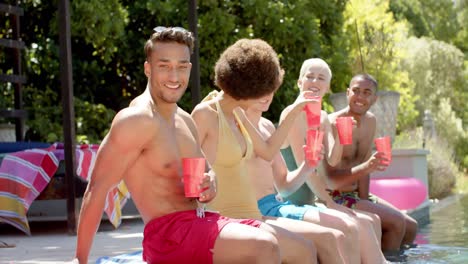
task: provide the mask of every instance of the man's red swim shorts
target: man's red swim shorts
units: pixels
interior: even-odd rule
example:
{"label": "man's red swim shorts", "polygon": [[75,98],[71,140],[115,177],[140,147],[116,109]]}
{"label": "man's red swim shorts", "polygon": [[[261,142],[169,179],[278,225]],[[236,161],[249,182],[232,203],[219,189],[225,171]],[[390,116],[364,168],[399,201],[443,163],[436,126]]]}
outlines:
{"label": "man's red swim shorts", "polygon": [[170,263],[213,264],[213,258],[212,250],[216,240],[223,227],[230,223],[237,223],[244,224],[258,228],[262,223],[261,221],[249,219],[233,219],[222,216],[216,213],[206,212],[204,218],[197,217],[195,210],[190,210],[169,214],[152,220],[145,226],[143,244],[143,259],[149,263]]}

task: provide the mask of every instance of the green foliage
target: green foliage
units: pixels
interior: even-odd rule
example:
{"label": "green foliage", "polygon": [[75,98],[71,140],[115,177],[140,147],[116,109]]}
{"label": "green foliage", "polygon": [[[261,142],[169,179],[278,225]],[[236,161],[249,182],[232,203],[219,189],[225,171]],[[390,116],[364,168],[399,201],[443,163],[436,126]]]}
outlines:
{"label": "green foliage", "polygon": [[396,136],[393,143],[392,144],[392,148],[395,149],[400,149],[398,148],[405,149],[422,148],[425,144],[423,136],[423,129],[420,125],[420,127],[416,127],[410,130],[402,131],[398,134]]}
{"label": "green foliage", "polygon": [[343,19],[341,14],[344,7],[344,1],[270,1],[264,0],[262,1],[204,1],[199,3],[199,28],[202,95],[206,94],[213,89],[213,67],[222,51],[237,40],[241,38],[262,38],[272,45],[280,57],[281,63],[286,72],[282,88],[277,92],[270,110],[266,115],[269,119],[278,120],[281,110],[293,101],[297,95],[296,84],[301,64],[306,59],[312,57],[322,57],[329,63],[334,73],[332,87],[345,88],[346,79],[345,78],[348,68],[342,59],[347,57],[346,50],[343,45],[341,30]]}
{"label": "green foliage", "polygon": [[[410,31],[407,20],[413,25],[413,31],[423,35],[428,34],[428,22],[434,21],[442,23],[444,17],[451,15],[447,31],[441,30],[442,26],[436,25],[437,31],[455,38],[451,28],[457,28],[453,18],[457,18],[459,31],[456,35],[456,45],[466,45],[466,22],[466,0],[458,1],[452,10],[436,10],[437,3],[432,0],[426,6],[422,0],[401,1],[389,0],[370,1],[360,0],[333,0],[329,1],[311,0],[275,0],[224,1],[207,0],[198,2],[198,37],[200,52],[201,90],[202,97],[213,89],[213,66],[223,50],[240,38],[261,38],[269,42],[280,56],[281,63],[286,72],[283,87],[278,91],[267,117],[275,121],[283,108],[294,100],[297,94],[296,82],[302,61],[311,57],[321,57],[329,63],[333,72],[332,92],[344,91],[352,74],[362,71],[362,66],[377,78],[382,89],[399,91],[401,95],[398,124],[399,131],[417,125],[415,121],[420,108],[415,107],[416,100],[424,95],[413,92],[419,89],[420,82],[402,61],[408,54],[407,49],[402,46]],[[129,101],[145,89],[147,80],[143,72],[144,55],[143,45],[152,32],[152,28],[159,25],[188,27],[188,4],[185,0],[161,1],[133,0],[92,0],[71,2],[71,16],[74,93],[77,99],[76,106],[77,133],[83,141],[94,141],[101,137],[110,123],[109,115],[127,105]],[[57,18],[57,1],[26,0],[21,3],[26,15],[22,18],[22,37],[27,46],[25,53],[25,69],[28,80],[23,94],[25,107],[30,111],[29,124],[46,141],[61,137],[61,121]],[[452,84],[455,88],[450,96],[453,110],[465,122],[467,114],[462,111],[464,102],[468,99],[462,87],[466,87],[467,73],[466,68],[464,78],[455,78]],[[192,111],[190,87],[179,104],[188,111]],[[358,42],[356,36],[356,24],[359,31],[363,57],[361,62]],[[1,87],[2,94],[12,96],[10,92]],[[437,53],[437,60],[442,60],[445,53]],[[419,21],[421,30],[415,28],[415,21]],[[324,109],[331,109],[326,99]],[[434,20],[430,19],[432,15],[428,10],[434,10]],[[7,34],[6,30],[0,29],[0,34]],[[459,60],[451,57],[450,63]],[[4,61],[3,56],[0,51],[0,61]],[[7,26],[9,21],[0,21]],[[395,12],[395,19],[390,11]]]}
{"label": "green foliage", "polygon": [[[77,124],[76,131],[78,142],[84,136],[95,143],[102,139],[103,135],[112,120],[108,115],[115,112],[104,107],[102,103],[111,108],[120,108],[125,102],[121,90],[122,85],[127,78],[118,67],[121,63],[119,48],[125,40],[125,27],[128,22],[126,9],[116,0],[94,0],[90,1],[71,1],[71,19],[74,92],[77,96],[75,100],[75,111]],[[23,68],[28,79],[23,91],[24,106],[28,113],[27,123],[31,130],[27,132],[27,139],[41,141],[51,142],[63,140],[61,96],[59,79],[60,75],[57,15],[57,1],[41,1],[27,0],[22,3],[25,13],[21,20],[22,37],[27,46],[25,53],[25,67]]]}
{"label": "green foliage", "polygon": [[345,33],[349,38],[351,44],[350,59],[351,70],[353,74],[365,72],[372,74],[378,80],[380,89],[396,91],[400,93],[400,97],[399,114],[397,126],[398,131],[404,130],[413,125],[417,117],[418,113],[415,108],[415,102],[416,98],[412,92],[413,87],[415,85],[406,71],[400,67],[401,61],[405,54],[399,45],[407,36],[408,28],[406,23],[402,22],[396,22],[389,10],[389,0],[384,0],[376,2],[361,0],[352,0],[348,2],[345,12],[346,23],[345,24]]}
{"label": "green foliage", "polygon": [[109,129],[114,116],[116,115],[115,111],[107,108],[102,104],[92,104],[86,101],[83,101],[75,97],[76,125],[76,133],[78,138],[77,142],[81,140],[82,143],[87,143],[100,142],[104,137],[107,133]]}
{"label": "green foliage", "polygon": [[[273,120],[277,120],[282,109],[293,101],[297,95],[296,82],[300,66],[305,59],[319,56],[327,60],[334,72],[334,76],[332,86],[344,89],[349,70],[345,62],[347,55],[344,38],[341,30],[343,21],[342,14],[345,0],[325,1],[276,1],[258,0],[256,1],[199,1],[198,6],[198,38],[200,51],[201,95],[205,95],[210,91],[217,88],[213,86],[213,67],[221,52],[240,38],[261,38],[269,42],[279,54],[282,66],[286,71],[283,87],[279,90],[271,109],[267,116]],[[120,94],[109,93],[113,96],[122,98],[118,107],[100,99],[94,99],[114,109],[124,106],[129,100],[143,91],[146,86],[146,78],[143,73],[143,64],[144,60],[143,47],[144,43],[151,33],[152,28],[158,25],[169,26],[181,26],[188,28],[187,18],[188,14],[187,1],[152,1],[139,0],[135,1],[121,1],[123,6],[127,9],[129,20],[126,26],[124,39],[121,43],[119,57],[116,72],[121,77]],[[190,112],[192,108],[191,101],[191,85],[180,102],[181,107]]]}
{"label": "green foliage", "polygon": [[0,83],[0,109],[8,109],[13,107],[14,105],[14,89],[11,84],[7,83]]}
{"label": "green foliage", "polygon": [[436,123],[436,128],[439,135],[448,141],[451,146],[454,146],[457,160],[461,162],[462,167],[467,168],[467,163],[464,163],[465,157],[468,156],[468,149],[465,142],[467,138],[466,131],[462,124],[467,122],[466,103],[468,96],[466,92],[466,87],[468,84],[467,71],[463,60],[464,54],[454,46],[443,42],[426,38],[413,38],[408,39],[403,45],[407,51],[407,55],[401,66],[409,72],[412,79],[416,84],[414,88],[414,93],[420,97],[416,104],[419,111],[423,111],[428,108],[434,115]]}
{"label": "green foliage", "polygon": [[455,9],[457,13],[457,17],[460,28],[458,31],[456,38],[454,42],[457,47],[464,52],[465,56],[465,61],[468,55],[468,0],[458,0],[455,5]]}
{"label": "green foliage", "polygon": [[417,37],[426,36],[430,36],[430,26],[428,21],[424,17],[421,5],[422,3],[418,0],[391,0],[389,5],[390,9],[394,15],[395,19],[400,20],[407,20],[410,22],[412,35]]}
{"label": "green foliage", "polygon": [[25,100],[30,100],[34,102],[34,105],[25,107],[28,113],[28,118],[26,123],[29,129],[26,133],[25,139],[35,141],[43,141],[51,143],[63,140],[62,113],[62,109],[61,104],[56,104],[58,98],[58,94],[54,90],[47,88],[43,91],[28,87],[25,87],[24,94],[28,96]]}
{"label": "green foliage", "polygon": [[[77,99],[76,106],[77,135],[84,140],[97,140],[107,128],[97,108],[81,115],[79,108],[103,105],[108,109],[119,110],[145,89],[147,80],[143,72],[144,55],[143,45],[152,32],[152,28],[158,25],[188,27],[188,2],[183,0],[168,1],[124,0],[71,1],[71,19],[74,93]],[[268,116],[273,120],[277,120],[282,109],[293,101],[297,95],[296,82],[300,66],[305,59],[312,57],[322,57],[329,63],[334,73],[332,85],[334,91],[344,90],[349,77],[349,68],[347,64],[347,40],[342,31],[345,0],[322,1],[316,0],[278,1],[257,0],[253,1],[199,1],[198,6],[198,37],[200,53],[202,96],[215,88],[213,84],[213,66],[223,50],[240,38],[261,38],[269,42],[279,54],[282,66],[286,71],[283,88],[279,90]],[[24,104],[30,113],[28,122],[31,128],[30,136],[39,140],[52,141],[61,139],[60,77],[57,14],[57,1],[46,1],[24,0],[21,5],[25,10],[21,29],[27,48],[25,52],[27,82],[24,92]],[[192,111],[190,87],[180,102],[182,108]],[[96,119],[100,125],[91,126]]]}
{"label": "green foliage", "polygon": [[437,132],[439,137],[444,138],[447,142],[454,150],[455,154],[455,158],[461,166],[462,170],[466,170],[468,167],[468,163],[466,163],[468,155],[468,135],[467,131],[463,129],[462,124],[462,120],[458,118],[452,108],[451,100],[448,98],[442,98],[437,109],[434,113],[434,118],[436,125]]}
{"label": "green foliage", "polygon": [[466,111],[466,102],[468,102],[468,61],[466,58],[464,61],[464,70],[462,74],[462,79],[461,77],[455,85],[455,87],[458,89],[454,89],[452,99],[454,103],[454,107],[456,111],[458,116],[463,120],[464,128],[466,130],[468,130],[468,111]]}
{"label": "green foliage", "polygon": [[434,139],[427,140],[426,144],[431,152],[428,157],[428,171],[429,189],[430,197],[440,199],[447,196],[452,193],[454,187],[455,187],[457,176],[460,173],[453,159],[453,153],[449,145],[439,137]]}
{"label": "green foliage", "polygon": [[390,0],[390,8],[397,19],[404,19],[410,22],[412,26],[413,32],[416,37],[420,37],[424,36],[433,38],[444,42],[451,43],[455,40],[457,33],[460,29],[460,25],[457,19],[457,14],[453,0]]}
{"label": "green foliage", "polygon": [[[104,1],[100,0],[88,1],[71,1],[71,9],[73,10],[71,18],[71,28],[72,38],[81,37],[86,44],[92,45],[93,49],[92,56],[98,56],[106,63],[110,62],[111,59],[118,50],[118,45],[125,33],[125,27],[128,22],[127,14],[127,10],[122,6],[118,0],[108,0]],[[98,9],[102,15],[96,15],[95,13]]]}
{"label": "green foliage", "polygon": [[[44,91],[39,91],[29,87],[25,91],[36,104],[32,107],[26,107],[28,114],[28,119],[26,123],[29,128],[26,134],[26,140],[39,141],[43,141],[51,143],[63,140],[62,112],[62,104],[57,105],[54,103],[58,98],[58,94],[49,88]],[[94,104],[75,98],[75,113],[77,142],[86,143],[99,143],[107,132],[110,125],[115,114],[115,111],[108,109],[103,104]],[[34,90],[34,94],[29,92]]]}
{"label": "green foliage", "polygon": [[[463,53],[454,46],[443,42],[426,38],[413,38],[408,39],[404,46],[407,51],[407,55],[403,62],[403,67],[408,70],[412,78],[416,84],[414,88],[415,93],[421,96],[421,100],[418,103],[418,108],[421,110],[431,105],[437,107],[440,99],[445,98],[455,99],[453,90],[461,90],[465,87],[459,87],[463,82]],[[460,107],[460,111],[463,106],[455,106]]]}
{"label": "green foliage", "polygon": [[465,131],[463,130],[462,123],[461,119],[457,118],[452,108],[451,103],[449,98],[442,98],[440,101],[438,106],[433,113],[437,132],[439,136],[446,139],[451,145],[455,145],[456,141],[463,135]]}

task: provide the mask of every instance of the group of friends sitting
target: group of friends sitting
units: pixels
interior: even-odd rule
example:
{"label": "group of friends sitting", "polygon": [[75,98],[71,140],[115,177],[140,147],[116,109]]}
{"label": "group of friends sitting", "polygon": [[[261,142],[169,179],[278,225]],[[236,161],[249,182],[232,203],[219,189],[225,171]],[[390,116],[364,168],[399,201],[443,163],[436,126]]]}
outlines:
{"label": "group of friends sitting", "polygon": [[[177,104],[187,88],[191,69],[190,57],[194,46],[194,38],[191,32],[179,27],[156,27],[144,47],[145,55],[144,72],[148,80],[146,90],[115,116],[108,133],[101,143],[90,181],[84,195],[79,219],[75,260],[82,264],[87,263],[95,234],[99,226],[108,191],[123,180],[127,186],[145,224],[143,242],[143,260],[151,263],[387,263],[383,252],[398,252],[407,245],[411,245],[416,235],[417,222],[385,201],[369,194],[369,176],[371,172],[385,170],[388,163],[384,154],[373,150],[372,145],[376,130],[376,117],[367,110],[377,101],[377,82],[370,74],[360,74],[353,77],[347,90],[348,106],[340,111],[329,114],[321,110],[319,123],[313,128],[308,125],[305,106],[321,104],[319,99],[329,91],[332,72],[324,60],[317,58],[308,59],[303,62],[297,82],[297,99],[282,111],[278,126],[261,115],[269,109],[275,93],[282,84],[284,72],[274,49],[262,39],[240,39],[226,49],[220,56],[214,68],[215,86],[220,89],[211,93],[189,113],[180,108]],[[185,198],[181,159],[201,156],[206,159],[206,172],[199,186],[201,193],[198,198]],[[336,124],[337,117],[349,116],[353,118],[353,144],[340,145]],[[323,131],[323,145],[315,151],[305,143],[308,129]],[[281,149],[293,158],[288,167],[281,153]],[[314,194],[314,198],[297,195],[302,189]],[[308,158],[314,151],[318,159]]]}

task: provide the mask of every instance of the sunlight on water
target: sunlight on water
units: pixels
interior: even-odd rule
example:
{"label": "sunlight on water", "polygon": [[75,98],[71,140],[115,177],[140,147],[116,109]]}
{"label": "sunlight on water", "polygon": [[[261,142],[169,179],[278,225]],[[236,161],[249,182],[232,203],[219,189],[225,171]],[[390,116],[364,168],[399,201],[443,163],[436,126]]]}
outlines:
{"label": "sunlight on water", "polygon": [[405,251],[403,257],[405,261],[391,263],[428,264],[453,263],[457,264],[468,263],[468,195],[465,195],[451,204],[441,209],[431,213],[430,218],[430,223],[420,228],[416,241],[418,246]]}

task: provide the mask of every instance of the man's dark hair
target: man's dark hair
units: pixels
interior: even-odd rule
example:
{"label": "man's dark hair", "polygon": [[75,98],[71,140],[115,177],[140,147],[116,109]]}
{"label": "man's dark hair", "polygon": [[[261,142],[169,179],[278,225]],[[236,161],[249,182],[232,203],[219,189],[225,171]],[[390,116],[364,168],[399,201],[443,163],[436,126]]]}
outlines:
{"label": "man's dark hair", "polygon": [[362,74],[358,74],[354,76],[353,77],[350,82],[349,87],[351,87],[351,84],[354,80],[359,79],[367,80],[373,83],[376,92],[378,89],[378,83],[375,78],[372,75],[365,73]]}
{"label": "man's dark hair", "polygon": [[147,59],[150,57],[153,50],[154,44],[157,42],[175,42],[186,45],[189,49],[191,54],[193,53],[195,39],[192,32],[180,27],[165,27],[159,26],[153,29],[154,32],[147,41],[144,47],[145,54]]}
{"label": "man's dark hair", "polygon": [[272,93],[279,88],[283,80],[284,72],[281,68],[277,54],[271,46],[266,42],[260,39],[240,39],[228,48],[222,53],[215,66],[215,85],[217,86],[227,94],[238,100],[247,99],[256,99]]}

